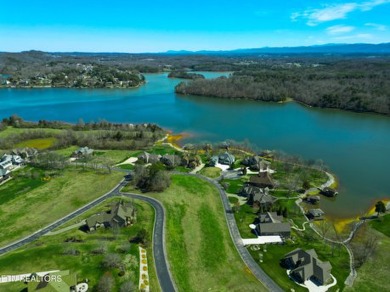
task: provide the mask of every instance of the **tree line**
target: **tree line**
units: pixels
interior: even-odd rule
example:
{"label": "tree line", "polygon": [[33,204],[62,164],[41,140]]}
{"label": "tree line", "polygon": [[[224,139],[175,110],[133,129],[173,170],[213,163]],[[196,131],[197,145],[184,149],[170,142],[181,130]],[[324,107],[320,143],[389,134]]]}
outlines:
{"label": "tree line", "polygon": [[183,82],[176,86],[175,91],[180,94],[208,96],[213,97],[235,99],[247,99],[278,102],[290,99],[315,107],[328,108],[334,108],[359,112],[372,112],[389,115],[390,111],[390,65],[386,60],[353,59],[315,64],[302,64],[297,63],[281,64],[254,64],[238,71],[228,78],[224,77],[210,80],[194,80],[190,82]]}

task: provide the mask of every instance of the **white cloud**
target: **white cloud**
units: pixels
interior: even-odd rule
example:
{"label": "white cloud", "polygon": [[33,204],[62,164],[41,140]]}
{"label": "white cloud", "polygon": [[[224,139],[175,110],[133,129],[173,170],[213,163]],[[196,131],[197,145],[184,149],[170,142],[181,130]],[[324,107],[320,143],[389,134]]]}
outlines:
{"label": "white cloud", "polygon": [[334,37],[333,40],[343,41],[348,40],[353,40],[353,42],[358,42],[364,40],[369,40],[373,38],[373,35],[369,34],[357,34],[353,35],[343,36]]}
{"label": "white cloud", "polygon": [[328,5],[323,8],[319,9],[309,9],[302,12],[296,12],[291,15],[291,20],[296,21],[301,18],[307,20],[307,25],[311,26],[315,26],[320,23],[340,19],[345,19],[350,12],[357,11],[369,11],[375,7],[383,4],[390,3],[390,0],[371,0],[360,4],[355,2],[345,3],[332,5]]}
{"label": "white cloud", "polygon": [[334,26],[328,27],[326,30],[328,34],[333,35],[348,33],[354,30],[356,28],[352,26],[336,25]]}
{"label": "white cloud", "polygon": [[387,26],[385,25],[373,23],[365,23],[365,27],[366,26],[372,27],[379,31],[385,31],[387,30]]}

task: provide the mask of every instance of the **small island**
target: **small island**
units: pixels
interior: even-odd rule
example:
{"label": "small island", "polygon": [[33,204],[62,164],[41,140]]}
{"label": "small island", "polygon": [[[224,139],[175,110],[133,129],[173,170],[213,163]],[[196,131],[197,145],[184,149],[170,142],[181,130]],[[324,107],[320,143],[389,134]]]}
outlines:
{"label": "small island", "polygon": [[173,71],[169,73],[168,78],[172,78],[189,79],[193,79],[191,80],[200,79],[205,79],[204,75],[196,73],[188,72],[180,70],[176,70],[178,71]]}

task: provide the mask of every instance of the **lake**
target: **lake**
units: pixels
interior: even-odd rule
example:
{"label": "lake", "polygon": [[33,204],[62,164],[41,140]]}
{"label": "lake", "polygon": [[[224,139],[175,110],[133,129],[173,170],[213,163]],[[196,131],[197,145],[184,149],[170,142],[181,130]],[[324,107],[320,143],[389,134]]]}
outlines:
{"label": "lake", "polygon": [[[148,122],[155,123],[174,132],[187,132],[192,134],[185,142],[222,141],[228,139],[239,141],[248,140],[259,148],[281,150],[287,153],[301,156],[306,159],[322,159],[340,181],[339,195],[335,201],[322,198],[321,207],[327,214],[336,217],[348,217],[362,214],[379,199],[390,197],[390,181],[387,169],[390,165],[390,118],[372,114],[359,114],[333,110],[308,108],[293,102],[282,104],[248,101],[239,101],[190,96],[179,96],[174,93],[174,86],[182,80],[167,78],[167,74],[146,74],[147,84],[137,89],[0,89],[0,117],[7,117],[15,113],[27,120],[36,121],[42,119],[76,122],[81,118],[85,121],[96,121],[103,119],[113,122],[124,122],[131,123]],[[203,73],[208,78],[219,77],[221,73]]]}

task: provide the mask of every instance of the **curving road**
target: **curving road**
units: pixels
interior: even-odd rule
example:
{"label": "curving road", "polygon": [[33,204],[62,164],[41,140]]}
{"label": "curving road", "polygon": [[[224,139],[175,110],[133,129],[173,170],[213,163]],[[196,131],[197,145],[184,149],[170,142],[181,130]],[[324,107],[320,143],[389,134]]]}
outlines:
{"label": "curving road", "polygon": [[110,191],[98,198],[84,206],[75,211],[52,223],[44,228],[39,230],[32,234],[5,246],[0,248],[0,256],[6,253],[14,250],[18,248],[35,240],[51,231],[61,225],[78,216],[92,208],[96,206],[105,200],[110,197],[115,196],[120,194],[119,190],[128,182],[124,179]]}
{"label": "curving road", "polygon": [[[153,250],[156,270],[161,289],[165,292],[177,291],[171,275],[168,262],[166,258],[165,241],[165,211],[162,205],[158,200],[148,197],[136,194],[128,193],[121,193],[120,190],[127,183],[124,178],[120,183],[107,193],[79,209],[56,221],[42,229],[20,240],[14,242],[4,247],[0,248],[0,255],[7,253],[33,241],[46,234],[52,230],[87,211],[99,204],[108,198],[113,196],[124,195],[128,197],[142,200],[152,205],[155,210],[155,220],[153,234]],[[177,174],[197,177],[210,183],[216,187],[219,193],[225,212],[225,216],[231,237],[242,259],[258,280],[264,284],[270,291],[283,291],[260,267],[255,261],[243,244],[238,228],[225,191],[217,181],[198,174],[191,174],[175,172]]]}
{"label": "curving road", "polygon": [[157,200],[153,198],[137,194],[129,193],[121,193],[121,194],[130,198],[138,199],[148,203],[154,207],[155,211],[155,218],[153,234],[153,252],[156,270],[159,282],[161,289],[165,292],[177,291],[171,275],[168,262],[166,257],[165,242],[165,210],[161,203]]}
{"label": "curving road", "polygon": [[234,216],[234,214],[231,209],[226,192],[225,191],[218,182],[213,179],[197,174],[187,174],[176,172],[174,173],[189,176],[194,176],[206,181],[210,183],[215,186],[218,190],[220,195],[225,212],[225,216],[231,237],[237,250],[241,257],[244,262],[258,280],[266,286],[270,291],[275,292],[283,291],[261,268],[255,261],[244,245],[236,223]]}
{"label": "curving road", "polygon": [[155,199],[136,194],[122,193],[120,191],[127,183],[125,179],[124,179],[110,191],[79,209],[56,221],[42,229],[24,238],[14,242],[4,247],[0,248],[0,255],[7,253],[31,242],[48,233],[59,226],[80,215],[101,203],[108,198],[116,196],[120,196],[124,195],[131,198],[139,199],[152,205],[155,210],[155,218],[153,234],[153,250],[156,269],[157,274],[161,289],[165,292],[177,291],[177,290],[171,276],[168,263],[166,258],[165,243],[165,211],[161,203]]}

